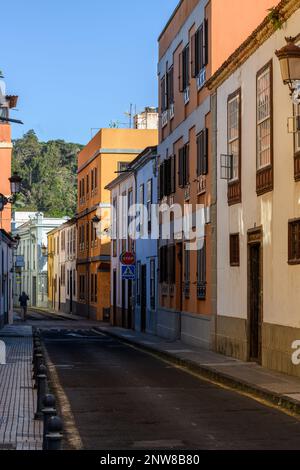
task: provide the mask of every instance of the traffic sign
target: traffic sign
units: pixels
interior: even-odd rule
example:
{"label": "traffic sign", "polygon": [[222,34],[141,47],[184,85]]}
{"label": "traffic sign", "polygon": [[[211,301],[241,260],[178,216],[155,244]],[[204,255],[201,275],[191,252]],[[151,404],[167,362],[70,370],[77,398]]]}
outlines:
{"label": "traffic sign", "polygon": [[135,257],[134,253],[130,252],[129,252],[123,251],[120,256],[120,260],[121,264],[129,266],[130,265],[134,265],[135,263]]}
{"label": "traffic sign", "polygon": [[135,265],[128,266],[124,265],[123,267],[122,265],[122,279],[125,280],[135,280]]}

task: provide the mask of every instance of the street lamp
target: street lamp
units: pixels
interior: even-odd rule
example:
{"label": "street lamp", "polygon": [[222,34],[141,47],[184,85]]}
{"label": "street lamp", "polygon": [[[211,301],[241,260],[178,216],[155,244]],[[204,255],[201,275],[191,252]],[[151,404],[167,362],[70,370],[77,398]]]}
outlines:
{"label": "street lamp", "polygon": [[300,81],[300,48],[295,43],[295,38],[291,37],[286,37],[285,39],[287,43],[285,46],[275,52],[275,53],[279,60],[280,64],[283,83],[286,85],[288,85],[292,95],[299,86],[298,82]]}
{"label": "street lamp", "polygon": [[14,203],[16,195],[20,192],[22,179],[20,176],[15,173],[9,178],[10,184],[11,194],[12,195],[7,197],[0,193],[0,212],[3,211],[5,205]]}
{"label": "street lamp", "polygon": [[14,195],[19,193],[21,189],[21,185],[22,179],[18,174],[14,173],[9,179],[10,182],[11,194]]}

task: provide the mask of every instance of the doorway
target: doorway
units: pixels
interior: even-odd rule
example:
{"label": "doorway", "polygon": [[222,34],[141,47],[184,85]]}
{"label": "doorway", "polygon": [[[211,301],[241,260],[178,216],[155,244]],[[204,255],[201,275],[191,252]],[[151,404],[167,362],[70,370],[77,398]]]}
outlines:
{"label": "doorway", "polygon": [[37,304],[37,280],[36,276],[33,276],[32,281],[32,306],[36,306]]}
{"label": "doorway", "polygon": [[248,249],[248,326],[249,360],[261,363],[262,325],[262,272],[261,235],[261,231],[249,234]]}
{"label": "doorway", "polygon": [[122,324],[122,328],[126,328],[126,282],[123,278],[122,281],[122,294],[121,298],[122,302],[122,318],[121,320]]}
{"label": "doorway", "polygon": [[113,306],[113,312],[112,324],[115,325],[116,325],[116,304],[117,298],[116,291],[117,285],[116,270],[113,270]]}
{"label": "doorway", "polygon": [[147,299],[147,278],[146,265],[142,265],[141,268],[141,331],[144,332],[146,331],[146,319]]}
{"label": "doorway", "polygon": [[130,280],[128,280],[128,295],[127,299],[128,303],[128,326],[127,324],[128,329],[133,329],[133,317],[132,298],[132,281]]}
{"label": "doorway", "polygon": [[69,284],[70,302],[70,314],[74,313],[73,312],[73,273],[72,268],[69,272]]}

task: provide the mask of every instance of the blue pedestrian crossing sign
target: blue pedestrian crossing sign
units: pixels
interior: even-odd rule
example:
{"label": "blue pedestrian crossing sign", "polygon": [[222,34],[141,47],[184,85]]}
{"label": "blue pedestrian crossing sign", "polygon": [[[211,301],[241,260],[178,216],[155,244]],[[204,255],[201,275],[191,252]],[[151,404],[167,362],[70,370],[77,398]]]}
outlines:
{"label": "blue pedestrian crossing sign", "polygon": [[122,265],[122,279],[125,280],[135,280],[135,265]]}

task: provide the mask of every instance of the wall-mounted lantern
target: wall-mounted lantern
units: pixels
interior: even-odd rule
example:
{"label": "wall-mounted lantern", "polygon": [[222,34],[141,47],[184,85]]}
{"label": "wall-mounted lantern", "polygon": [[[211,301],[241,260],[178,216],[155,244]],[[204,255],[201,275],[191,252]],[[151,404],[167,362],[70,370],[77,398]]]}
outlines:
{"label": "wall-mounted lantern", "polygon": [[275,53],[279,60],[281,69],[282,79],[284,84],[289,86],[290,91],[292,97],[294,94],[294,99],[299,99],[300,103],[300,48],[295,43],[296,38],[291,37],[287,37],[286,40],[287,44],[279,50],[278,49]]}

